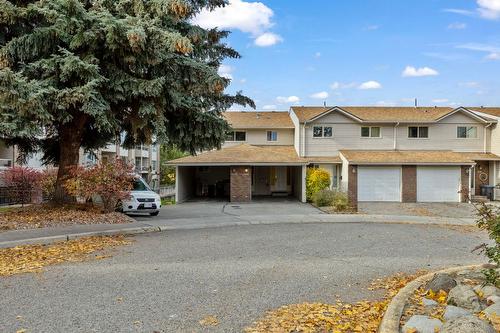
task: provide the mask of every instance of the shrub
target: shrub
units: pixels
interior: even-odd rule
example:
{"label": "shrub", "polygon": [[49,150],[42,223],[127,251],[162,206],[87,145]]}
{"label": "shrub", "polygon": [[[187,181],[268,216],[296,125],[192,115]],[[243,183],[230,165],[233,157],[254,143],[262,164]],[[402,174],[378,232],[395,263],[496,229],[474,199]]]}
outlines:
{"label": "shrub", "polygon": [[39,194],[40,188],[40,182],[42,175],[39,171],[28,167],[18,166],[14,166],[7,169],[0,175],[7,189],[8,200],[12,203],[22,204],[31,203],[36,195]]}
{"label": "shrub", "polygon": [[330,175],[327,170],[320,168],[308,168],[306,178],[306,197],[308,201],[312,201],[312,195],[324,189],[327,189],[330,185]]}
{"label": "shrub", "polygon": [[[477,247],[477,249],[481,249],[489,259],[490,263],[494,263],[497,267],[500,267],[500,209],[483,203],[482,203],[475,206],[478,212],[478,218],[477,223],[478,227],[488,232],[489,238],[493,241],[489,244],[483,244]],[[484,271],[487,283],[488,282],[500,288],[500,273],[496,269],[492,268]]]}
{"label": "shrub", "polygon": [[57,177],[57,169],[53,168],[49,169],[47,169],[42,172],[40,181],[40,185],[44,199],[51,201],[54,199],[55,191],[55,185]]}
{"label": "shrub", "polygon": [[312,199],[313,202],[316,206],[321,207],[329,206],[333,207],[333,210],[337,212],[343,212],[349,210],[348,199],[347,194],[342,192],[332,190],[324,189],[313,194]]}
{"label": "shrub", "polygon": [[98,196],[101,198],[105,212],[111,212],[115,210],[118,201],[129,198],[132,187],[132,183],[134,178],[132,165],[127,164],[119,159],[110,162],[100,163],[88,168],[80,166],[71,171],[71,178],[66,181],[64,185],[69,194],[82,198],[89,201],[93,196]]}
{"label": "shrub", "polygon": [[312,195],[312,201],[315,205],[319,207],[332,206],[335,198],[336,192],[331,190],[325,189],[317,192]]}

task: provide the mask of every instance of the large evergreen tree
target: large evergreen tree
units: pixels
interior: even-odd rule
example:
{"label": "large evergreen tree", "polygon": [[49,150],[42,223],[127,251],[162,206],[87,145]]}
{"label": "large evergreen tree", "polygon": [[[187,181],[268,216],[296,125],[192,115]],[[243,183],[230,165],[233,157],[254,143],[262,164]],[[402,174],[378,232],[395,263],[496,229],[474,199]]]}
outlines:
{"label": "large evergreen tree", "polygon": [[79,149],[93,150],[103,146],[122,132],[126,133],[126,145],[131,146],[137,143],[149,143],[154,138],[166,140],[183,150],[192,152],[219,147],[228,126],[219,114],[233,104],[254,106],[252,101],[239,93],[231,95],[224,92],[230,81],[218,75],[217,70],[224,58],[238,58],[239,54],[222,42],[229,32],[201,28],[192,24],[190,19],[203,8],[213,9],[226,4],[225,0],[0,0],[0,135],[10,144],[18,145],[22,153],[28,154],[41,149],[45,162],[59,165],[56,197],[60,202],[65,196],[62,182],[70,168],[78,163]]}

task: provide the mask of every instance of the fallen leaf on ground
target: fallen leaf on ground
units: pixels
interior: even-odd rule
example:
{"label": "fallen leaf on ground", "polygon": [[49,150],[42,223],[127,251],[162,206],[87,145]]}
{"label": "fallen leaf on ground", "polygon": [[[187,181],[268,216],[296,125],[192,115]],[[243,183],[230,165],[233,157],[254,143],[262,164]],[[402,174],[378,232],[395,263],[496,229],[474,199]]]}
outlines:
{"label": "fallen leaf on ground", "polygon": [[200,325],[205,326],[217,326],[219,323],[218,318],[217,320],[216,316],[209,315],[209,316],[204,317],[203,319],[199,321]]}
{"label": "fallen leaf on ground", "polygon": [[19,246],[11,248],[0,249],[0,276],[8,276],[21,273],[36,272],[41,271],[43,267],[64,262],[77,262],[92,258],[88,254],[108,248],[129,244],[131,241],[122,236],[97,236],[77,239],[64,242],[60,242],[48,245],[33,245]]}
{"label": "fallen leaf on ground", "polygon": [[362,301],[350,304],[339,301],[335,304],[315,303],[306,303],[286,305],[274,310],[268,311],[264,317],[245,329],[245,333],[254,333],[281,332],[285,333],[296,332],[306,333],[329,332],[352,332],[373,333],[377,332],[380,323],[387,307],[390,301],[402,287],[415,278],[425,273],[422,271],[412,275],[399,274],[383,279],[379,279],[373,282],[369,289],[374,290],[381,289],[385,290],[385,295],[381,300],[371,301]]}
{"label": "fallen leaf on ground", "polygon": [[38,204],[22,207],[16,207],[0,212],[0,231],[23,229],[28,229],[79,224],[116,224],[129,223],[135,220],[121,213],[116,212],[108,213],[102,213],[100,208],[95,206],[84,204],[70,204],[62,206],[55,206],[48,204]]}

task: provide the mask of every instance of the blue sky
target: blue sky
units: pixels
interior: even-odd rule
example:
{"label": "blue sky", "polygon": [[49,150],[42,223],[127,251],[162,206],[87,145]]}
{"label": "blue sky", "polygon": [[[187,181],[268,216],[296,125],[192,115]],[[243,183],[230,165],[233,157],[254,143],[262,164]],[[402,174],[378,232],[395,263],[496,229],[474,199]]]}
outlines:
{"label": "blue sky", "polygon": [[500,106],[500,0],[422,0],[418,1],[370,0],[316,0],[306,1],[272,0],[254,1],[233,0],[225,9],[210,13],[202,13],[194,21],[203,26],[216,26],[233,31],[227,42],[242,54],[242,59],[227,61],[219,71],[233,79],[229,91],[241,90],[256,101],[257,109],[287,110],[290,105],[322,105],[325,100],[328,105],[412,105],[415,97],[420,105],[456,106],[461,105]]}

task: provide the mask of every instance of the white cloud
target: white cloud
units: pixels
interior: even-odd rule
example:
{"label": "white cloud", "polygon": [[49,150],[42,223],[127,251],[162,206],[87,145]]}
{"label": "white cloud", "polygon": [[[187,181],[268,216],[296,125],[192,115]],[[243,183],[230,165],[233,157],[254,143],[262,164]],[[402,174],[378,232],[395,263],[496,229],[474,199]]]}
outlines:
{"label": "white cloud", "polygon": [[394,102],[390,101],[386,101],[382,100],[383,101],[378,101],[376,104],[379,106],[395,106],[398,105]]}
{"label": "white cloud", "polygon": [[275,24],[271,21],[274,14],[274,11],[261,2],[248,2],[240,0],[230,0],[227,6],[217,8],[212,11],[204,9],[193,19],[193,23],[207,29],[211,28],[228,29],[236,29],[249,34],[255,39],[254,44],[261,47],[270,46],[282,41],[282,37],[267,31]]}
{"label": "white cloud", "polygon": [[328,92],[324,91],[316,93],[315,93],[310,96],[311,98],[316,99],[324,99],[328,98],[329,95]]}
{"label": "white cloud", "polygon": [[287,97],[279,96],[276,98],[277,102],[281,104],[291,103],[295,104],[300,102],[300,98],[296,96],[292,95]]}
{"label": "white cloud", "polygon": [[261,108],[264,110],[273,110],[277,109],[277,106],[275,105],[265,105]]}
{"label": "white cloud", "polygon": [[461,9],[449,8],[450,9],[445,9],[442,11],[447,12],[461,15],[468,16],[474,16],[475,14],[475,12],[474,11]]}
{"label": "white cloud", "polygon": [[493,52],[486,56],[486,59],[493,60],[500,60],[500,53],[497,52]]}
{"label": "white cloud", "polygon": [[379,82],[375,81],[371,80],[373,81],[367,81],[358,86],[358,89],[365,90],[375,89],[379,89],[383,87],[382,86]]}
{"label": "white cloud", "polygon": [[234,69],[232,66],[222,64],[219,68],[218,70],[218,74],[222,77],[224,77],[232,80],[233,78],[232,71],[233,73]]}
{"label": "white cloud", "polygon": [[492,45],[487,44],[475,43],[468,43],[466,44],[462,44],[455,47],[457,48],[464,49],[472,51],[485,52],[489,53],[485,58],[489,60],[500,60],[500,47]]}
{"label": "white cloud", "polygon": [[467,25],[468,24],[457,22],[455,22],[448,25],[448,29],[455,30],[461,30],[466,29]]}
{"label": "white cloud", "polygon": [[204,28],[213,28],[217,27],[221,29],[237,29],[243,32],[250,33],[255,36],[262,33],[273,25],[271,19],[274,14],[272,10],[261,2],[247,2],[240,0],[230,0],[228,5],[216,8],[212,11],[205,9],[200,12],[193,20],[193,23]]}
{"label": "white cloud", "polygon": [[449,100],[444,98],[439,98],[441,99],[433,99],[432,102],[437,104],[441,104],[449,102]]}
{"label": "white cloud", "polygon": [[316,58],[320,58],[322,54],[320,53],[322,52],[316,52],[314,56]]}
{"label": "white cloud", "polygon": [[407,67],[403,70],[402,75],[404,77],[415,77],[434,76],[439,75],[438,71],[435,70],[431,68],[427,67],[416,68],[412,66],[405,66]]}
{"label": "white cloud", "polygon": [[366,27],[365,30],[371,31],[376,30],[377,30],[381,27],[378,25],[370,25]]}
{"label": "white cloud", "polygon": [[333,82],[330,86],[331,89],[333,90],[344,89],[348,89],[353,88],[357,85],[355,82],[347,83]]}
{"label": "white cloud", "polygon": [[500,18],[500,0],[477,0],[477,5],[478,3],[479,8],[477,9],[481,17],[488,19],[496,19]]}
{"label": "white cloud", "polygon": [[271,46],[283,41],[282,37],[276,34],[269,32],[267,32],[260,35],[256,38],[254,42],[256,46],[262,47],[266,47]]}

